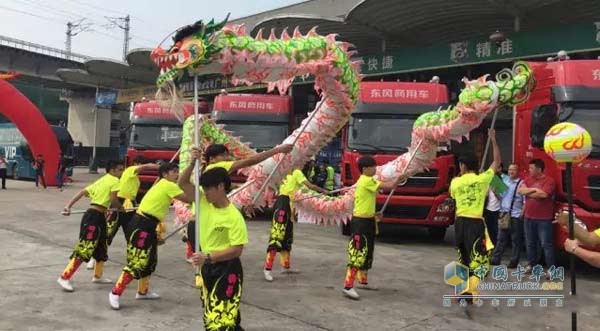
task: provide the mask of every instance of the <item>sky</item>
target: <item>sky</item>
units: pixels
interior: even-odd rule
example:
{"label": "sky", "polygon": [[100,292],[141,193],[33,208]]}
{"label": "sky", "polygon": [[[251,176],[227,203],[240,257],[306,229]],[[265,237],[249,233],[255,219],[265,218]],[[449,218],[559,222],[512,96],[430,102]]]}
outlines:
{"label": "sky", "polygon": [[[77,23],[83,20],[80,26],[88,29],[72,37],[72,52],[95,57],[122,59],[124,35],[122,29],[117,27],[106,17],[115,18],[131,15],[131,39],[129,49],[140,48],[153,48],[170,33],[179,27],[192,23],[200,19],[223,19],[230,11],[232,19],[254,14],[300,2],[300,0],[159,0],[0,0],[0,35],[61,49],[65,49],[67,22]],[[122,21],[111,19],[122,25]]]}

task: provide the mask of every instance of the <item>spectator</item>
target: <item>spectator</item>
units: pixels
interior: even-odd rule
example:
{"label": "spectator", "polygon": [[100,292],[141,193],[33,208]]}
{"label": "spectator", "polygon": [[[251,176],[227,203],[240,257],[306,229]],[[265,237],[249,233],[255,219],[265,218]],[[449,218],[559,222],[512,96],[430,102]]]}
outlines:
{"label": "spectator", "polygon": [[7,167],[7,161],[4,156],[4,154],[0,154],[0,178],[2,183],[2,189],[6,190],[6,185]]}
{"label": "spectator", "polygon": [[44,175],[44,170],[45,162],[43,158],[42,154],[38,154],[35,159],[33,163],[33,167],[36,171],[36,187],[40,187],[39,186],[40,181],[45,190],[47,188]]}
{"label": "spectator", "polygon": [[503,182],[503,175],[502,173],[503,167],[502,163],[496,168],[494,169],[495,175],[490,184],[490,187],[487,193],[486,203],[486,207],[484,211],[484,218],[492,243],[496,245],[498,234],[498,218],[500,211],[502,195],[506,188]]}
{"label": "spectator", "polygon": [[315,159],[313,158],[306,163],[302,170],[302,171],[307,179],[312,183],[314,183],[314,179],[316,170]]}
{"label": "spectator", "polygon": [[507,243],[511,238],[512,244],[512,256],[508,266],[510,268],[516,268],[518,264],[523,246],[524,246],[523,237],[523,205],[524,199],[523,195],[518,193],[517,191],[521,181],[519,177],[519,168],[517,164],[511,164],[508,169],[508,176],[503,176],[503,181],[508,189],[504,193],[502,198],[499,218],[508,217],[511,219],[508,224],[508,228],[504,229],[500,227],[496,246],[494,250],[491,265],[499,265]]}
{"label": "spectator", "polygon": [[332,165],[331,167],[329,160],[328,159],[324,159],[323,161],[325,168],[327,176],[324,188],[329,191],[333,191],[335,187],[335,170]]}
{"label": "spectator", "polygon": [[62,153],[60,153],[58,164],[58,171],[56,176],[58,189],[62,192],[63,190],[63,183],[65,178],[66,170],[66,161]]}
{"label": "spectator", "polygon": [[529,164],[529,177],[525,179],[517,191],[526,197],[524,212],[524,224],[528,262],[526,269],[527,273],[531,271],[537,259],[537,246],[541,245],[547,268],[548,267],[555,265],[555,256],[553,240],[554,199],[555,183],[553,179],[543,173],[545,165],[542,159],[532,159]]}
{"label": "spectator", "polygon": [[319,164],[315,171],[315,174],[313,178],[313,183],[319,187],[321,188],[325,188],[328,176],[327,171],[325,164],[321,163],[322,164]]}

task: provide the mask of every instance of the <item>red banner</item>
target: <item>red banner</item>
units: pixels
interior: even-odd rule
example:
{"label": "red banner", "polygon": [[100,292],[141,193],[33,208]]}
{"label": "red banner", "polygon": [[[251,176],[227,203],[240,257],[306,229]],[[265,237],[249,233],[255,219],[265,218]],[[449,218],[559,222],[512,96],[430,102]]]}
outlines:
{"label": "red banner", "polygon": [[[134,116],[137,116],[147,118],[175,118],[174,114],[172,113],[170,108],[161,106],[158,102],[154,101],[147,102],[141,102],[136,104],[134,108]],[[184,114],[186,118],[189,116],[194,114],[194,110],[193,103],[189,102],[184,102]],[[204,101],[199,101],[199,113],[208,113],[209,109],[208,104]]]}
{"label": "red banner", "polygon": [[288,96],[254,94],[253,94],[220,94],[215,99],[213,109],[217,111],[232,112],[273,113],[288,113],[290,109],[291,98]]}
{"label": "red banner", "polygon": [[410,104],[439,104],[448,102],[448,90],[446,86],[442,84],[424,83],[390,82],[362,82],[360,88],[360,100],[365,103],[387,103]]}

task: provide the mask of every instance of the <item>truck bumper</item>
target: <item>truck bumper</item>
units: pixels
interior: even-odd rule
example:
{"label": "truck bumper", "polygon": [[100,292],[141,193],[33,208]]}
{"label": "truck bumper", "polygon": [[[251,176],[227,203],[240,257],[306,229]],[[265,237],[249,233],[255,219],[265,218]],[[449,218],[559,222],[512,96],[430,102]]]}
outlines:
{"label": "truck bumper", "polygon": [[[434,227],[448,227],[454,223],[455,208],[453,202],[446,193],[436,196],[416,196],[396,195],[392,196],[388,205],[384,213],[382,223],[416,225],[420,225]],[[380,210],[387,197],[387,194],[380,194],[377,198],[377,210]]]}

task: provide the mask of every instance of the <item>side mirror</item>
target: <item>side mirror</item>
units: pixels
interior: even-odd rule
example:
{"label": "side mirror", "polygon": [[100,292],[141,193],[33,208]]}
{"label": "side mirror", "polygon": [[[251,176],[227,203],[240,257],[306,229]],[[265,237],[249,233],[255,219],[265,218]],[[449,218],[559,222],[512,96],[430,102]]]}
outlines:
{"label": "side mirror", "polygon": [[556,104],[549,104],[540,106],[534,109],[532,113],[530,130],[531,146],[538,148],[543,148],[545,135],[551,127],[559,122],[558,113],[558,108]]}
{"label": "side mirror", "polygon": [[134,134],[133,139],[135,141],[139,140],[138,139],[138,134],[136,134],[138,133]]}
{"label": "side mirror", "polygon": [[358,133],[357,129],[356,129],[353,127],[351,127],[351,130],[352,138],[355,139],[357,138]]}

